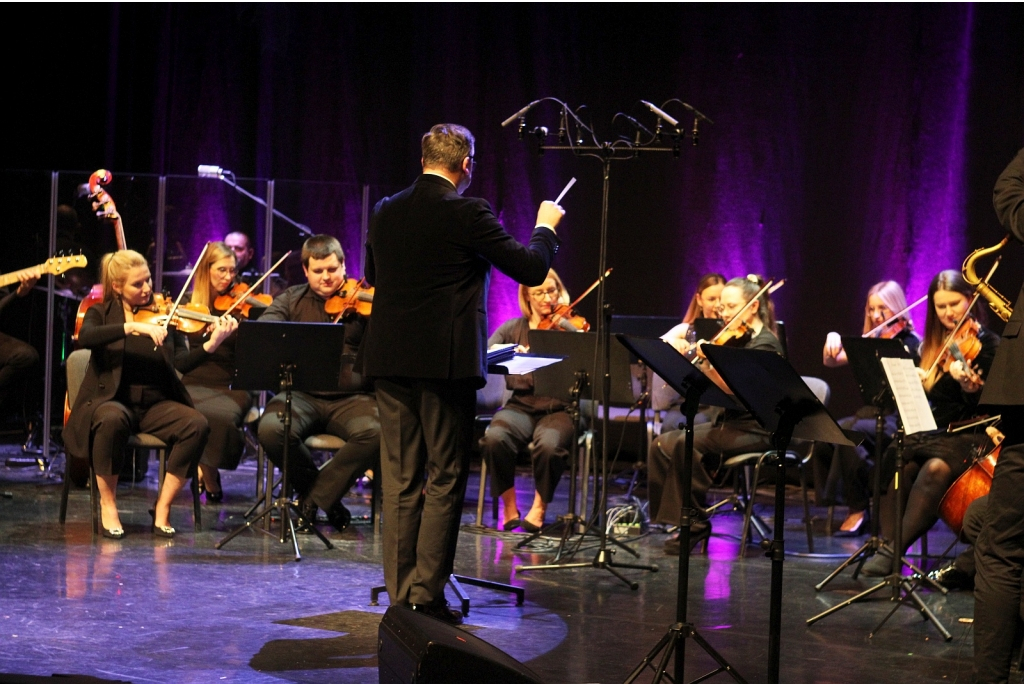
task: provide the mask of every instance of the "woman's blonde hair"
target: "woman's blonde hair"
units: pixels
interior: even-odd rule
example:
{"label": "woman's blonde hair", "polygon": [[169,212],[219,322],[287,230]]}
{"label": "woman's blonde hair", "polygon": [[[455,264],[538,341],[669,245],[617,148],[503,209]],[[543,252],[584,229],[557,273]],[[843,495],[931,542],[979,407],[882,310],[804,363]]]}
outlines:
{"label": "woman's blonde hair", "polygon": [[[871,296],[877,296],[893,314],[903,311],[907,306],[906,296],[901,286],[895,281],[889,280],[877,283],[870,288],[866,296],[863,329],[862,333],[866,333],[875,328],[875,324],[871,321],[870,308],[868,302]],[[908,330],[913,330],[913,324],[908,314],[900,318],[906,320]]]}
{"label": "woman's blonde hair", "polygon": [[212,309],[214,300],[218,294],[213,292],[211,284],[210,269],[214,263],[231,256],[233,263],[237,265],[236,257],[233,251],[226,243],[218,241],[208,243],[205,254],[196,268],[195,272],[191,303],[205,306]]}
{"label": "woman's blonde hair", "polygon": [[[520,284],[518,291],[518,301],[521,313],[528,319],[532,316],[532,305],[529,293],[530,287]],[[559,304],[569,305],[571,300],[568,293],[560,278],[554,269],[550,269],[545,279],[553,279],[556,285],[558,292],[558,296],[557,300]]]}
{"label": "woman's blonde hair", "polygon": [[130,270],[138,267],[149,266],[144,256],[133,250],[121,250],[116,252],[104,255],[101,262],[101,282],[103,286],[103,302],[113,300],[117,294],[113,287],[115,283],[119,288],[123,288]]}

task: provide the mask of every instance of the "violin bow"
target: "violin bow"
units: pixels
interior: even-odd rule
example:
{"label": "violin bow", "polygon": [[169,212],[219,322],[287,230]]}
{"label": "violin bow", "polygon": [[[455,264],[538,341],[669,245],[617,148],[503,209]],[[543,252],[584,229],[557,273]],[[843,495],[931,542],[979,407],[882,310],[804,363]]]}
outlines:
{"label": "violin bow", "polygon": [[[774,279],[769,279],[765,284],[733,317],[711,340],[707,341],[709,344],[713,344],[729,330],[734,324],[734,322],[738,322],[748,309],[752,307],[753,303],[758,300],[765,292],[774,292],[776,288],[772,288],[775,283]],[[784,283],[784,279],[777,284],[780,288]]]}
{"label": "violin bow", "polygon": [[293,251],[289,250],[267,271],[251,286],[240,296],[234,302],[224,313],[224,317],[231,312],[249,296],[268,276],[272,274],[275,270]]}
{"label": "violin bow", "polygon": [[571,310],[600,284],[604,280],[609,277],[613,270],[613,268],[608,268],[604,274],[599,278],[577,298],[573,302],[568,305],[568,309]]}
{"label": "violin bow", "polygon": [[[948,336],[928,370],[926,378],[930,377],[934,372],[944,354],[950,347],[959,331],[970,316],[971,312],[982,293],[976,292],[968,307]],[[995,260],[995,261],[982,283],[987,284],[997,269],[1001,260],[1002,256]]]}
{"label": "violin bow", "polygon": [[874,328],[862,335],[863,338],[873,337],[874,335],[883,330],[892,323],[896,321],[912,309],[918,306],[922,303],[927,300],[928,295],[924,295],[912,304],[890,317]]}
{"label": "violin bow", "polygon": [[188,276],[181,290],[168,314],[163,326],[166,331],[178,308],[180,303],[190,284],[209,247],[210,243],[206,242],[200,255]]}

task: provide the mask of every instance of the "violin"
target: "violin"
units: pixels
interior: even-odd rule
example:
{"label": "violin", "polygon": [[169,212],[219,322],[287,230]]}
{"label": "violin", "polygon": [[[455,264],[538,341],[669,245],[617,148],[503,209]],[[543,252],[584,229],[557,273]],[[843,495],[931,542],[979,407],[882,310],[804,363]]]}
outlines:
{"label": "violin", "polygon": [[563,321],[567,322],[571,327],[580,332],[588,332],[591,327],[584,317],[577,314],[573,309],[606,278],[612,273],[613,269],[609,267],[604,274],[593,283],[574,301],[568,305],[560,304],[554,306],[550,315],[541,320],[537,325],[537,330],[568,330],[561,325]]}
{"label": "violin", "polygon": [[[208,307],[198,304],[188,303],[179,305],[169,323],[177,328],[181,332],[190,334],[200,332],[209,325],[217,322],[219,317],[212,315]],[[168,321],[168,317],[173,304],[168,297],[155,292],[149,305],[139,308],[134,314],[135,321],[164,326]]]}
{"label": "violin", "polygon": [[965,369],[969,369],[969,363],[976,359],[982,348],[982,344],[979,339],[980,325],[976,320],[965,316],[948,336],[939,354],[929,368],[922,381],[926,392],[930,391],[943,375],[948,373],[953,362],[960,361]]}
{"label": "violin", "polygon": [[370,316],[375,289],[374,287],[366,285],[365,278],[361,279],[347,278],[337,293],[325,302],[325,311],[329,314],[335,315],[334,322],[347,320],[356,314],[366,317]]}
{"label": "violin", "polygon": [[245,294],[249,287],[244,283],[237,283],[231,290],[215,299],[213,305],[216,310],[227,312],[238,313],[243,317],[249,318],[250,311],[253,307],[260,308],[266,308],[272,303],[273,299],[269,294],[258,293],[252,293],[248,295],[232,309],[238,298]]}

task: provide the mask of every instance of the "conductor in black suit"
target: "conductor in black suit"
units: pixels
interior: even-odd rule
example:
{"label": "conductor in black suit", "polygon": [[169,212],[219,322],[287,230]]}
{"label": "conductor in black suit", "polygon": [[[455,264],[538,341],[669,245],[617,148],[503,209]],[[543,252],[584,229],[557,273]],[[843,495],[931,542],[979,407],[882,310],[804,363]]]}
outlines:
{"label": "conductor in black suit", "polygon": [[471,448],[476,390],[485,384],[487,327],[486,298],[492,265],[513,279],[532,287],[543,283],[559,244],[554,230],[565,212],[553,202],[542,202],[529,244],[525,247],[505,231],[484,199],[461,197],[470,184],[474,167],[474,137],[465,127],[440,123],[422,137],[422,174],[410,188],[377,203],[369,224],[365,276],[376,288],[372,314],[363,347],[366,376],[374,378],[380,414],[384,528],[383,559],[385,582],[392,605],[404,605],[453,624],[461,623],[461,613],[448,608],[443,589],[453,566]]}
{"label": "conductor in black suit", "polygon": [[[1024,313],[1024,286],[1004,330],[1001,343],[986,381],[980,404],[990,406],[1004,417],[1000,427],[1006,436],[994,474],[987,512],[987,523],[982,529],[976,544],[974,676],[976,682],[1007,682],[1013,653],[1013,641],[1024,594],[1021,585],[1024,562],[1024,423],[1024,340],[1020,336]],[[994,203],[998,218],[1012,239],[1011,246],[1016,250],[1024,240],[1024,149],[1021,149],[997,181],[994,191]]]}

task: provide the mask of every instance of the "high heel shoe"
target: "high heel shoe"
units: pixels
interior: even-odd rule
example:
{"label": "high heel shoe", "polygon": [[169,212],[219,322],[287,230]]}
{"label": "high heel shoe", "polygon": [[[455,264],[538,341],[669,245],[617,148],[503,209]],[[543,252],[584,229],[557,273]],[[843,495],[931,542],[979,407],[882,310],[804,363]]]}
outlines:
{"label": "high heel shoe", "polygon": [[175,537],[176,531],[173,527],[167,526],[157,526],[155,523],[155,509],[150,509],[149,513],[153,519],[153,523],[151,529],[153,534],[159,537],[171,539]]}
{"label": "high heel shoe", "polygon": [[866,510],[859,523],[855,528],[848,530],[838,530],[833,533],[833,537],[859,537],[867,532],[869,521],[869,516]]}
{"label": "high heel shoe", "polygon": [[520,527],[525,531],[532,534],[540,532],[543,528],[543,523],[539,526],[531,522],[527,519],[523,518],[520,523]]}
{"label": "high heel shoe", "polygon": [[502,525],[502,529],[505,531],[511,531],[521,526],[523,522],[521,513],[517,510],[515,517],[509,520]]}
{"label": "high heel shoe", "polygon": [[103,537],[115,540],[122,540],[125,536],[125,532],[123,528],[118,527],[110,529],[102,528],[102,535]]}

